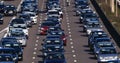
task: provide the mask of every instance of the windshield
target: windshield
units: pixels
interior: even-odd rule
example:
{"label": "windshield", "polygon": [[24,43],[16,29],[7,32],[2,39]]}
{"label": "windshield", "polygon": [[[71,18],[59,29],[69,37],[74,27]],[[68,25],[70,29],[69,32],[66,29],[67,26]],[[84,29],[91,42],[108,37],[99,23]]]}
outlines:
{"label": "windshield", "polygon": [[108,49],[101,49],[100,52],[102,54],[116,54],[116,50],[115,49],[111,49],[107,48]]}

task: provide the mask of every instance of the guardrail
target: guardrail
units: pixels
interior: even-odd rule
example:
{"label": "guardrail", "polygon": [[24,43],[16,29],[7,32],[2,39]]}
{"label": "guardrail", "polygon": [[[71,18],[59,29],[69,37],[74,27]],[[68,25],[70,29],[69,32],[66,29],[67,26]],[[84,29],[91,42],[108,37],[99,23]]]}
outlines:
{"label": "guardrail", "polygon": [[97,0],[90,0],[94,7],[96,11],[99,15],[104,24],[111,36],[112,36],[113,40],[115,40],[116,44],[120,47],[120,35],[119,34],[110,22],[104,13],[101,9],[100,7],[96,1]]}

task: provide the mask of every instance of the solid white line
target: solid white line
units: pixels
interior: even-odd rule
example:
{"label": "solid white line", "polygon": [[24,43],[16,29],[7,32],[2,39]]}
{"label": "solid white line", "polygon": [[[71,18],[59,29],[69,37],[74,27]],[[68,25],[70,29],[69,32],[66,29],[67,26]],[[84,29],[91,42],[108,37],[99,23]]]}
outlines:
{"label": "solid white line", "polygon": [[24,1],[22,0],[21,1],[17,8],[17,11],[19,11],[22,3]]}

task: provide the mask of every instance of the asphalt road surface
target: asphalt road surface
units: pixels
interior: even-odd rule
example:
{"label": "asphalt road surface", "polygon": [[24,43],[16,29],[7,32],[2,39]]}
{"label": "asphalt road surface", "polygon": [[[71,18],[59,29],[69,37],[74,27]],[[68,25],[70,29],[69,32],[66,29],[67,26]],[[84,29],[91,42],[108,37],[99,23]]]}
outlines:
{"label": "asphalt road surface", "polygon": [[[65,55],[67,62],[68,63],[97,63],[97,60],[95,58],[93,53],[92,53],[87,45],[88,37],[87,39],[86,33],[84,33],[82,32],[83,28],[82,29],[82,24],[79,23],[79,17],[75,16],[75,12],[74,11],[75,9],[74,4],[74,0],[71,0],[71,3],[69,7],[67,6],[66,5],[65,0],[60,0],[62,9],[63,9],[64,13],[64,17],[62,21],[62,27],[67,36],[67,46],[65,46]],[[41,10],[41,12],[38,16],[38,21],[37,25],[35,25],[31,28],[29,30],[29,38],[27,42],[27,46],[24,49],[23,57],[23,61],[19,61],[19,63],[40,63],[44,62],[42,60],[42,51],[41,53],[42,45],[41,47],[42,40],[46,37],[44,36],[40,36],[39,33],[39,27],[44,19],[46,18],[45,7],[45,1],[47,0],[39,0],[39,10]],[[4,20],[4,24],[2,25],[0,25],[0,30],[1,30],[7,27],[9,22],[13,17],[5,17]],[[6,1],[6,3],[10,3],[15,5],[18,6],[19,6],[19,5],[22,0],[15,0],[13,1]],[[103,25],[104,31],[108,33],[104,26]]]}

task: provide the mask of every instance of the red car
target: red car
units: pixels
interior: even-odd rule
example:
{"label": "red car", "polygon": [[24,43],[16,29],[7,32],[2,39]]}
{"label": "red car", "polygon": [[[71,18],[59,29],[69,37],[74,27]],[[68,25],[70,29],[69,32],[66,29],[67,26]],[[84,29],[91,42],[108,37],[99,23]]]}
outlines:
{"label": "red car", "polygon": [[53,22],[49,21],[45,21],[41,24],[40,31],[40,35],[46,35],[47,33],[47,31],[50,27],[55,26],[57,25]]}

